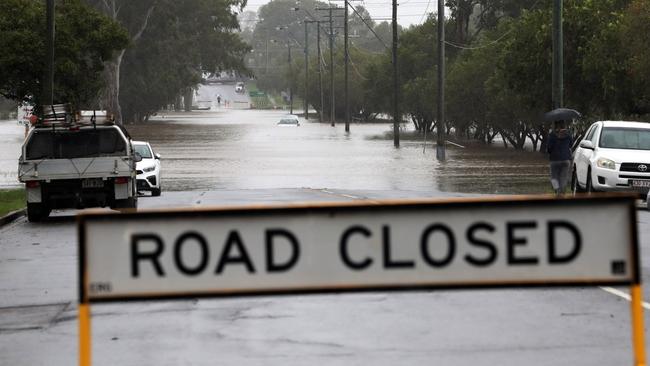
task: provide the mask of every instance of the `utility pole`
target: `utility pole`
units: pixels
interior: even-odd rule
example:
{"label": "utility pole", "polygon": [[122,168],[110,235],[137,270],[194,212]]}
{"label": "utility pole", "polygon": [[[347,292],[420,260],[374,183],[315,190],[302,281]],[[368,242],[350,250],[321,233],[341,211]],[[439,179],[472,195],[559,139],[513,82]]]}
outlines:
{"label": "utility pole", "polygon": [[349,39],[348,30],[348,0],[344,0],[345,4],[344,11],[344,81],[345,117],[345,131],[348,132],[351,130],[349,125],[350,121],[349,98],[348,72],[349,66],[349,54],[348,43]]}
{"label": "utility pole", "polygon": [[53,92],[54,86],[54,52],[55,30],[55,5],[54,0],[46,0],[46,32],[45,36],[46,58],[46,68],[43,81],[42,98],[42,105],[50,105],[54,104]]}
{"label": "utility pole", "polygon": [[305,71],[305,75],[304,98],[304,106],[305,120],[309,120],[308,107],[308,100],[309,70],[308,47],[308,25],[307,21],[304,22],[305,34],[304,55]]}
{"label": "utility pole", "polygon": [[288,60],[289,68],[290,80],[289,89],[290,109],[290,114],[293,114],[293,75],[292,68],[291,47],[291,39],[287,39],[288,53]]}
{"label": "utility pole", "polygon": [[554,0],[553,17],[553,69],[552,76],[553,90],[552,94],[553,104],[553,108],[560,108],[564,106],[563,96],[564,92],[563,87],[563,11],[563,0]]}
{"label": "utility pole", "polygon": [[334,78],[334,39],[335,35],[334,30],[333,15],[333,11],[338,10],[343,10],[343,8],[333,7],[326,8],[316,8],[316,10],[327,10],[329,19],[328,18],[329,26],[329,51],[330,49],[329,57],[330,61],[329,65],[330,71],[330,117],[331,126],[334,127],[335,125],[335,101]]}
{"label": "utility pole", "polygon": [[268,65],[269,55],[268,51],[269,35],[269,30],[267,27],[266,32],[266,40],[265,61],[264,75],[268,74]]}
{"label": "utility pole", "polygon": [[322,58],[321,47],[321,23],[324,23],[328,21],[320,21],[316,20],[308,21],[310,20],[305,20],[306,23],[315,23],[317,26],[317,47],[318,69],[319,87],[320,105],[319,122],[323,122],[323,116],[324,100],[322,78],[322,61],[321,56]]}
{"label": "utility pole", "polygon": [[319,83],[320,97],[320,107],[319,122],[323,123],[323,118],[324,98],[323,94],[322,71],[322,61],[321,57],[322,57],[321,51],[320,22],[318,22],[317,33],[317,46],[318,68]]}
{"label": "utility pole", "polygon": [[445,140],[444,136],[445,132],[445,97],[444,93],[445,89],[445,32],[444,5],[444,1],[438,0],[438,52],[439,56],[438,65],[438,107],[437,130],[437,159],[443,161],[446,159],[445,148],[444,144]]}
{"label": "utility pole", "polygon": [[330,106],[330,118],[331,126],[334,127],[335,125],[335,102],[334,79],[334,59],[333,55],[334,43],[333,20],[332,13],[333,8],[329,7],[329,26],[330,30],[329,37],[330,59],[330,91],[331,95]]}
{"label": "utility pole", "polygon": [[394,142],[394,147],[398,148],[400,144],[399,139],[399,124],[401,120],[399,108],[399,91],[398,68],[398,58],[397,51],[398,53],[397,14],[397,0],[392,0],[392,33],[393,37],[392,48],[393,74],[393,114],[394,124],[393,122]]}

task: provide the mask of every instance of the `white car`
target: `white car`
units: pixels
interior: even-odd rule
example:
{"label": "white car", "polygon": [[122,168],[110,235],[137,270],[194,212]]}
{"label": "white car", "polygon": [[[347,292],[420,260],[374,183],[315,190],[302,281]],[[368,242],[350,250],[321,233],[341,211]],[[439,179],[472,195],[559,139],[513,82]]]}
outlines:
{"label": "white car", "polygon": [[295,115],[293,115],[289,114],[282,117],[278,123],[279,126],[300,126],[299,118]]}
{"label": "white car", "polygon": [[637,192],[645,198],[650,188],[650,123],[611,121],[600,121],[591,125],[574,154],[572,176],[572,188],[574,192],[619,191],[628,191]]}
{"label": "white car", "polygon": [[238,93],[244,93],[245,89],[245,84],[242,82],[237,82],[235,88],[235,92]]}
{"label": "white car", "polygon": [[150,191],[153,196],[161,196],[161,171],[160,154],[155,153],[148,142],[138,141],[133,141],[132,143],[136,154],[139,154],[143,159],[136,164],[137,178],[137,192]]}

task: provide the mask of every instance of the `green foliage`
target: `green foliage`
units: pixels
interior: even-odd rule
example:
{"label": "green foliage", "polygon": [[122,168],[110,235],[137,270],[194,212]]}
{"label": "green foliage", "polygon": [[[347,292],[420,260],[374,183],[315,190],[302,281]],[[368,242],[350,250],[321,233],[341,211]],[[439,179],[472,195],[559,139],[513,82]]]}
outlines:
{"label": "green foliage", "polygon": [[634,0],[624,14],[621,30],[620,37],[617,41],[621,44],[624,51],[624,55],[628,61],[629,67],[625,76],[631,81],[631,88],[632,96],[629,107],[632,113],[642,115],[646,115],[650,114],[650,2],[643,0]]}
{"label": "green foliage", "polygon": [[[90,8],[80,0],[56,1],[55,14],[56,31],[55,44],[55,102],[70,102],[80,107],[87,107],[96,104],[98,94],[102,86],[101,77],[104,62],[112,57],[113,51],[125,47],[128,43],[126,33],[119,25]],[[0,5],[0,62],[0,95],[16,101],[38,104],[42,88],[42,80],[44,73],[46,51],[44,45],[45,23],[45,9],[44,2],[27,0],[1,0]]]}
{"label": "green foliage", "polygon": [[[153,9],[146,28],[133,47],[127,50],[121,69],[121,79],[120,102],[127,121],[141,121],[164,106],[173,102],[177,95],[199,83],[204,73],[215,73],[222,70],[234,70],[245,71],[243,56],[249,49],[236,32],[239,28],[234,7],[242,6],[241,1],[203,0],[190,0],[181,2],[170,0],[158,0]],[[142,8],[139,14],[141,28],[146,9]],[[124,20],[135,23],[129,27],[135,28],[137,18]]]}

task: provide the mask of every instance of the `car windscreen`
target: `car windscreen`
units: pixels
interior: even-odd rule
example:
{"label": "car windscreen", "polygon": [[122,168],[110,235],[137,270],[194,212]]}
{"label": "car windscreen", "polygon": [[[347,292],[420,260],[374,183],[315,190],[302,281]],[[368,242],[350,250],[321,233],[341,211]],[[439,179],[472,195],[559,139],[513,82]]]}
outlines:
{"label": "car windscreen", "polygon": [[140,154],[144,159],[151,159],[152,157],[151,151],[147,145],[141,144],[133,144],[135,152]]}
{"label": "car windscreen", "polygon": [[40,130],[34,131],[26,147],[26,160],[43,159],[62,159],[92,157],[107,156],[123,156],[127,154],[126,142],[116,129],[89,129],[80,131]]}
{"label": "car windscreen", "polygon": [[650,129],[625,128],[621,127],[605,127],[601,133],[599,144],[600,147],[604,148],[621,149],[650,150]]}

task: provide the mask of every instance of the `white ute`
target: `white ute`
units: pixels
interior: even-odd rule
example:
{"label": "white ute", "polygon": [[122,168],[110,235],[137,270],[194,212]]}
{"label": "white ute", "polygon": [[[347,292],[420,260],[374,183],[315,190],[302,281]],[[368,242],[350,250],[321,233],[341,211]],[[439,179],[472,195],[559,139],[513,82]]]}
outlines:
{"label": "white ute", "polygon": [[114,124],[105,112],[83,112],[73,117],[64,106],[47,106],[52,109],[51,114],[45,116],[30,131],[22,147],[22,154],[19,160],[18,179],[25,184],[26,190],[28,220],[34,222],[48,217],[52,209],[65,208],[109,207],[114,208],[137,208],[136,175],[135,163],[141,158],[133,151],[131,140],[125,129]]}

